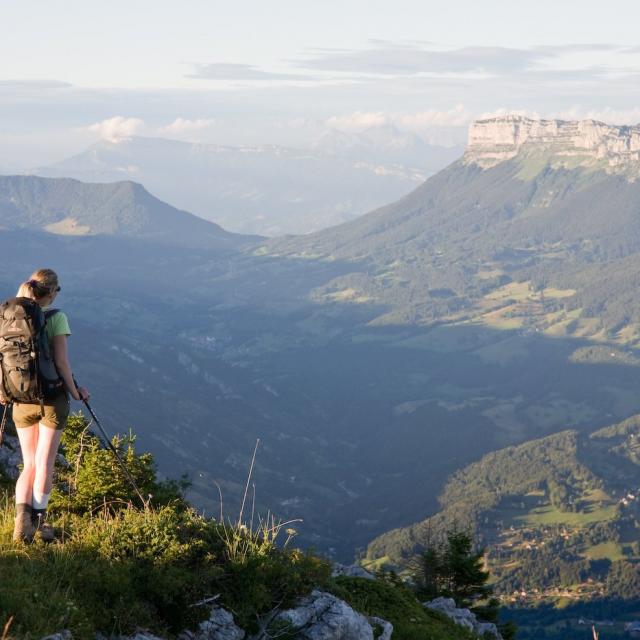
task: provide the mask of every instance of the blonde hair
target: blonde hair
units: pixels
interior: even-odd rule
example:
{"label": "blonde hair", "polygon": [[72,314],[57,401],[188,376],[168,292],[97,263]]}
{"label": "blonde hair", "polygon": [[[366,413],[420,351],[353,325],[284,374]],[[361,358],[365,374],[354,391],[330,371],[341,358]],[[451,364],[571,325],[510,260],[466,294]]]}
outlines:
{"label": "blonde hair", "polygon": [[39,300],[55,292],[58,288],[58,276],[52,269],[40,269],[31,274],[29,279],[20,285],[17,293],[17,297],[25,297],[35,300]]}

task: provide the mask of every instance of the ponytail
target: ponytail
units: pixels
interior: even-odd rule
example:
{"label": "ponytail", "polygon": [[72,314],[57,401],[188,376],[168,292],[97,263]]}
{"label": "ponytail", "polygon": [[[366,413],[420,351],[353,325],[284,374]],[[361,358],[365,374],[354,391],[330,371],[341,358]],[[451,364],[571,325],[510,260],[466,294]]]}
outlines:
{"label": "ponytail", "polygon": [[35,300],[39,300],[49,295],[58,290],[58,276],[52,269],[40,269],[32,274],[29,279],[21,284],[17,293],[17,297],[25,297]]}

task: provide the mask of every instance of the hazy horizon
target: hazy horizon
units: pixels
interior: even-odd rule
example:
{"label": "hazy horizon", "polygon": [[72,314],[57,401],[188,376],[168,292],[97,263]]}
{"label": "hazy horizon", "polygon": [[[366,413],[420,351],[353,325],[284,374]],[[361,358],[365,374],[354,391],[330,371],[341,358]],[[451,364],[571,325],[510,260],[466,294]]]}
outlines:
{"label": "hazy horizon", "polygon": [[332,1],[316,6],[286,0],[270,8],[254,1],[225,6],[199,1],[185,8],[174,3],[141,1],[132,6],[118,0],[105,13],[95,5],[74,0],[40,5],[14,5],[4,8],[5,24],[11,27],[0,43],[0,171],[22,171],[75,155],[97,140],[139,135],[236,146],[270,144],[307,148],[329,131],[359,132],[371,126],[390,125],[431,143],[449,146],[464,143],[469,122],[484,115],[516,111],[544,117],[579,118],[590,117],[617,124],[640,123],[640,47],[634,45],[638,6],[628,1],[612,1],[604,14],[601,3],[582,2],[579,10],[545,1],[537,3],[535,13],[499,1],[479,5],[463,0],[440,6],[404,0],[391,12],[384,2],[351,1],[345,5]]}

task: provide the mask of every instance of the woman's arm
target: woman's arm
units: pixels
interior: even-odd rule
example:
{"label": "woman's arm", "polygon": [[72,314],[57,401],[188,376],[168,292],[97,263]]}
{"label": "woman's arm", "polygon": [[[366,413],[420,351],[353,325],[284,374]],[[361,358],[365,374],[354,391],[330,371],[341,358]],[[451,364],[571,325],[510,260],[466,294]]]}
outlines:
{"label": "woman's arm", "polygon": [[89,393],[82,387],[76,387],[72,372],[68,358],[67,343],[67,335],[58,335],[53,337],[52,345],[53,347],[53,358],[58,372],[64,383],[66,388],[75,400],[89,400]]}

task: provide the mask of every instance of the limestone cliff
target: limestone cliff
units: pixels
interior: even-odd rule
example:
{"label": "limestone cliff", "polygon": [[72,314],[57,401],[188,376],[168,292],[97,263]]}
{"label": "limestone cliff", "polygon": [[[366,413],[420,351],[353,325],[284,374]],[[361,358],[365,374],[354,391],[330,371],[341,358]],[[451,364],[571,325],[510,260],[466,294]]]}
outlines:
{"label": "limestone cliff", "polygon": [[640,126],[617,126],[591,120],[573,121],[551,120],[537,120],[514,115],[475,121],[470,126],[467,149],[464,158],[465,163],[475,163],[487,169],[522,153],[546,153],[555,163],[569,166],[596,166],[611,172],[630,173],[637,175],[640,171]]}

